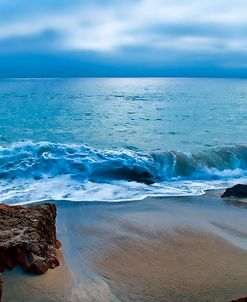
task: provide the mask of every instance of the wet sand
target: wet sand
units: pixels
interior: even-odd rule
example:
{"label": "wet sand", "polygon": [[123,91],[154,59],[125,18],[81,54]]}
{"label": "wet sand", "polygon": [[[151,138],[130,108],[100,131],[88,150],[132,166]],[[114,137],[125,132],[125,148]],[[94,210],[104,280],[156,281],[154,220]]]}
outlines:
{"label": "wet sand", "polygon": [[12,271],[4,272],[3,301],[6,302],[25,301],[29,302],[34,301],[52,301],[56,302],[60,301],[70,301],[68,297],[71,297],[71,290],[73,286],[73,282],[71,273],[63,258],[62,251],[58,251],[58,257],[60,261],[60,266],[55,269],[49,271],[43,275],[36,275],[25,273],[21,267],[17,267]]}
{"label": "wet sand", "polygon": [[122,301],[145,301],[149,302],[162,301],[186,301],[190,302],[207,301],[227,301],[230,299],[247,295],[247,255],[246,251],[237,248],[221,238],[208,233],[182,229],[180,230],[175,230],[169,234],[150,234],[149,240],[131,240],[128,238],[115,238],[112,242],[116,245],[94,263],[95,269],[102,275],[109,285],[114,293]]}
{"label": "wet sand", "polygon": [[101,302],[120,301],[182,301],[217,301],[224,302],[247,295],[247,204],[243,201],[232,200],[226,201],[219,198],[220,192],[212,191],[203,196],[189,197],[149,198],[143,201],[123,203],[75,203],[57,202],[58,210],[57,227],[58,237],[62,242],[63,246],[61,251],[64,258],[59,268],[50,271],[42,276],[32,276],[22,273],[20,269],[4,273],[4,301],[68,301],[97,301]]}

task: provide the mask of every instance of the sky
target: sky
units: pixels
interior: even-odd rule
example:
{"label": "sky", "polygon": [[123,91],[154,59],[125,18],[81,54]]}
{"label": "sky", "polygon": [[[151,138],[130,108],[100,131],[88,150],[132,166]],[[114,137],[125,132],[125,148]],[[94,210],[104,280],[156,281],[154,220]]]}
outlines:
{"label": "sky", "polygon": [[20,0],[0,0],[0,77],[69,77],[112,76],[169,76],[192,77],[247,77],[247,0],[89,0],[44,0],[40,1]]}

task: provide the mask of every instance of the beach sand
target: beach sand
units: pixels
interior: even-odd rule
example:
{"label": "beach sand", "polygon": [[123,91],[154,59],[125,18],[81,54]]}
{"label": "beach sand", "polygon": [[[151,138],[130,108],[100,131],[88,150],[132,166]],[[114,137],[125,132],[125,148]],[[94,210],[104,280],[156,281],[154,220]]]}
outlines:
{"label": "beach sand", "polygon": [[34,275],[26,273],[19,267],[17,267],[12,271],[5,272],[3,275],[4,279],[3,294],[3,302],[14,301],[69,301],[68,299],[71,295],[71,288],[73,287],[73,283],[72,276],[70,272],[68,267],[65,262],[61,250],[58,253],[58,257],[60,261],[60,266],[53,270],[49,270],[46,274],[42,275]]}
{"label": "beach sand", "polygon": [[247,204],[243,201],[231,200],[225,201],[219,198],[220,191],[212,191],[202,196],[186,197],[148,198],[142,201],[135,201],[124,203],[70,203],[61,201],[56,202],[58,209],[57,227],[58,237],[63,245],[60,252],[61,266],[41,276],[34,276],[23,273],[19,267],[13,271],[4,273],[4,301],[43,301],[71,301],[75,302],[80,301],[166,301],[170,302],[181,301],[197,302],[204,301],[228,301],[247,295]]}
{"label": "beach sand", "polygon": [[191,230],[175,230],[170,234],[149,234],[151,240],[131,240],[128,238],[118,238],[113,240],[115,247],[96,262],[94,267],[107,281],[113,292],[124,301],[208,301],[226,301],[232,298],[247,295],[247,276],[246,272],[247,264],[247,256],[246,252],[233,246],[219,237],[209,233],[199,232],[194,232]]}

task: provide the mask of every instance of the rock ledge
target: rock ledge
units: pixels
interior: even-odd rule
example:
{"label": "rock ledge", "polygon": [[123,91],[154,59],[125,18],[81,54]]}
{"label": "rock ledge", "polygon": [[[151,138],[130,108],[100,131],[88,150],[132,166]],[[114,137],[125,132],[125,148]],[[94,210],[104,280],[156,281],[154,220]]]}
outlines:
{"label": "rock ledge", "polygon": [[[56,208],[55,204],[45,203],[37,205],[31,205],[26,207],[22,206],[16,206],[0,205],[0,273],[4,271],[4,269],[11,269],[18,265],[22,266],[25,271],[39,274],[43,274],[50,268],[54,268],[60,264],[56,256],[56,248],[59,248],[61,244],[56,238]],[[1,298],[1,273],[0,275],[0,302]]]}

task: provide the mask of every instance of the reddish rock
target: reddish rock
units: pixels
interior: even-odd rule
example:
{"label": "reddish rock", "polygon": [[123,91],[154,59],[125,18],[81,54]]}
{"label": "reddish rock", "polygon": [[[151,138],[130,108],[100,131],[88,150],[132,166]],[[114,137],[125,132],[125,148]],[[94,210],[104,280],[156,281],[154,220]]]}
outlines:
{"label": "reddish rock", "polygon": [[11,269],[18,264],[22,266],[26,271],[41,274],[45,273],[49,268],[53,268],[59,265],[58,259],[55,257],[56,250],[60,245],[59,241],[56,238],[56,228],[55,224],[56,218],[56,208],[55,204],[46,203],[38,205],[32,205],[27,207],[19,206],[14,206],[0,205],[0,273],[6,268]]}
{"label": "reddish rock", "polygon": [[0,274],[0,302],[2,302],[2,287],[3,281],[1,273]]}

